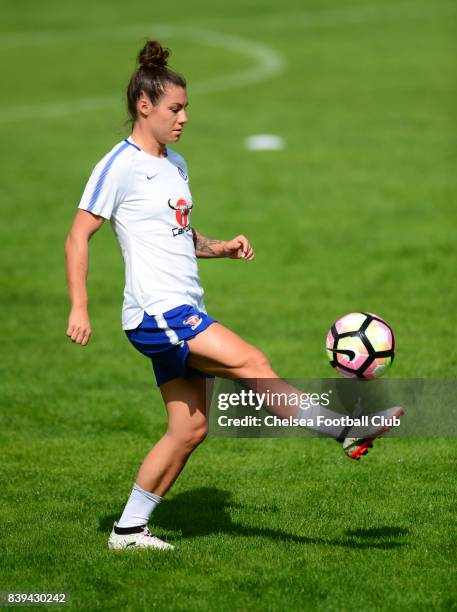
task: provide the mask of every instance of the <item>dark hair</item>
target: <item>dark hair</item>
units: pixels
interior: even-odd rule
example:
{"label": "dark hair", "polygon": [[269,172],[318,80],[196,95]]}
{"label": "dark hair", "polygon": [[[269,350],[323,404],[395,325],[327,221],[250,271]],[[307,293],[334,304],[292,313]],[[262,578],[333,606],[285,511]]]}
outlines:
{"label": "dark hair", "polygon": [[127,98],[128,110],[131,121],[134,122],[137,118],[137,102],[142,93],[146,94],[155,106],[164,93],[167,85],[171,84],[183,87],[186,87],[186,82],[183,76],[174,71],[167,66],[167,60],[171,52],[168,48],[163,48],[159,42],[148,40],[138,55],[138,59],[139,66],[133,74],[128,85],[127,92]]}

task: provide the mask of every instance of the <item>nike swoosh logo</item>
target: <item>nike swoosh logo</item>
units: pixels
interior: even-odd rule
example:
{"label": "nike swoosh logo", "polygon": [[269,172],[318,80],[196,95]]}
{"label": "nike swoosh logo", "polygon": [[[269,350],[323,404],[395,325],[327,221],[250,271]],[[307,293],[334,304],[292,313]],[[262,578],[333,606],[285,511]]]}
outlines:
{"label": "nike swoosh logo", "polygon": [[327,348],[327,350],[337,354],[342,354],[346,355],[349,359],[351,362],[355,357],[355,352],[351,350],[340,350]]}
{"label": "nike swoosh logo", "polygon": [[128,542],[125,547],[134,546],[136,545],[136,542]]}
{"label": "nike swoosh logo", "polygon": [[158,173],[155,174],[150,176],[147,175],[147,180],[151,180],[156,177]]}

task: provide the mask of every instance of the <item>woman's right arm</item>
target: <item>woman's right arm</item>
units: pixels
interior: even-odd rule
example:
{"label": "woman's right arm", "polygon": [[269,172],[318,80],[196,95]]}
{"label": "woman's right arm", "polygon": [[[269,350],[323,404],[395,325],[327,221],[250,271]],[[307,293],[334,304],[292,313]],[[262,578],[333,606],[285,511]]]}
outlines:
{"label": "woman's right arm", "polygon": [[65,246],[66,260],[67,284],[71,307],[66,334],[72,341],[85,346],[90,339],[91,331],[88,309],[87,281],[89,253],[88,243],[92,235],[100,228],[104,221],[102,217],[80,209],[77,213],[70,231],[67,237]]}

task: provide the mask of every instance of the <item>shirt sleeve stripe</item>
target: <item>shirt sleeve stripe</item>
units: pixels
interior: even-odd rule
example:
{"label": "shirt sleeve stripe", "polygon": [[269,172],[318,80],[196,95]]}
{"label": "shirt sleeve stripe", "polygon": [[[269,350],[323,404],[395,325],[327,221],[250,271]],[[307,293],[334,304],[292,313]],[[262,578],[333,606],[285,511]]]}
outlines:
{"label": "shirt sleeve stripe", "polygon": [[96,184],[93,192],[88,206],[86,210],[91,211],[94,207],[97,201],[103,186],[106,177],[113,163],[117,156],[125,150],[130,145],[125,141],[111,156],[107,161],[101,172]]}

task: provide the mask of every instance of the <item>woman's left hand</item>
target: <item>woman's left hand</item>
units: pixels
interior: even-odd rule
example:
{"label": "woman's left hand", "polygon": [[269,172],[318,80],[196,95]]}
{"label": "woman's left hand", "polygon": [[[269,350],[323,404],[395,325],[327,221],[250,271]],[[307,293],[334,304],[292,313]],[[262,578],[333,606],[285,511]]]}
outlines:
{"label": "woman's left hand", "polygon": [[251,261],[255,258],[255,253],[248,240],[244,235],[240,235],[229,241],[226,241],[224,245],[225,257],[236,259],[245,259]]}

